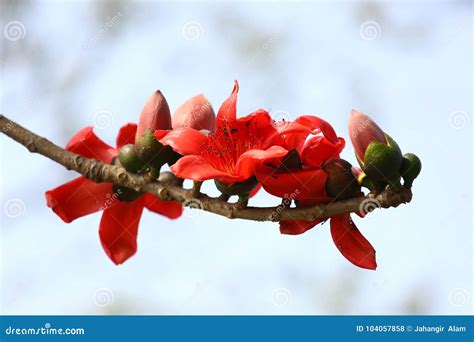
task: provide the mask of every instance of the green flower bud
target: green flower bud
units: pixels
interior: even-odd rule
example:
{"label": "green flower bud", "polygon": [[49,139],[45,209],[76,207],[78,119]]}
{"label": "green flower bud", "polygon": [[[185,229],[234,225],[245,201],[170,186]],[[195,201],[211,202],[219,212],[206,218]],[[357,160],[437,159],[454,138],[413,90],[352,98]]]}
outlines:
{"label": "green flower bud", "polygon": [[325,161],[322,166],[323,170],[327,172],[329,176],[326,182],[326,193],[332,198],[340,200],[355,197],[361,193],[361,188],[353,174],[351,164],[345,160],[337,158]]}
{"label": "green flower bud", "polygon": [[400,172],[404,180],[404,187],[410,188],[415,178],[420,174],[422,167],[421,161],[415,154],[409,153],[403,154],[402,164],[400,170]]}
{"label": "green flower bud", "polygon": [[137,173],[143,168],[143,164],[139,158],[138,158],[134,145],[130,144],[126,145],[125,145],[120,149],[119,156],[119,160],[121,165],[128,171],[133,173]]}
{"label": "green flower bud", "polygon": [[243,182],[237,183],[230,185],[225,184],[215,179],[216,186],[221,193],[225,195],[231,196],[235,195],[244,196],[248,196],[253,189],[257,186],[258,182],[257,177],[252,177],[247,180]]}

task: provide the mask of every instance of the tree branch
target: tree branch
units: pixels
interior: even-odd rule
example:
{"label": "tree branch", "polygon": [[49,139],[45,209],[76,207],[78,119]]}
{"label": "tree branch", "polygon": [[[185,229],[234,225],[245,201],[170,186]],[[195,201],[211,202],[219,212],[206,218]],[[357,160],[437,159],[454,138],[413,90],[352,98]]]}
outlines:
{"label": "tree branch", "polygon": [[[195,188],[187,190],[169,181],[152,181],[140,175],[128,173],[125,169],[119,166],[105,164],[97,160],[86,158],[68,151],[58,146],[46,139],[28,130],[0,114],[0,126],[1,132],[26,147],[30,152],[40,154],[62,165],[67,169],[76,171],[87,178],[95,182],[109,182],[132,189],[139,192],[148,192],[163,200],[175,200],[186,206],[203,210],[229,218],[235,218],[258,221],[269,221],[278,222],[284,220],[301,220],[310,221],[319,217],[328,217],[339,214],[362,211],[366,213],[373,209],[395,207],[402,203],[411,202],[412,194],[410,189],[404,189],[398,192],[385,191],[377,195],[371,194],[364,197],[338,201],[327,204],[322,204],[304,208],[288,208],[284,204],[274,207],[250,207],[240,208],[235,204],[201,194]],[[198,198],[192,196],[199,193]]]}

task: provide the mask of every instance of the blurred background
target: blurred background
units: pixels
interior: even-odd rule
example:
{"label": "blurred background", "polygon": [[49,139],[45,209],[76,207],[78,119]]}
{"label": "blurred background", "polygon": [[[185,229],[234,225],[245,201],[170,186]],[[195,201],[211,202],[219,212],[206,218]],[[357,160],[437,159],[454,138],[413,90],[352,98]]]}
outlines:
{"label": "blurred background", "polygon": [[[45,158],[28,153],[24,147],[1,135],[1,314],[473,314],[472,149],[472,31],[473,15],[471,1],[415,2],[251,2],[65,1],[1,1],[1,113],[62,146],[83,126],[94,125],[97,135],[114,145],[117,130],[126,122],[136,121],[145,99],[158,88],[165,94],[172,110],[190,97],[203,91],[216,110],[232,89],[234,78],[241,84],[237,113],[243,116],[258,108],[267,108],[275,119],[291,120],[302,114],[315,114],[329,120],[348,143],[347,121],[351,108],[370,114],[399,144],[404,152],[416,152],[424,162],[421,176],[415,181],[413,202],[395,209],[375,211],[363,219],[354,217],[357,226],[377,250],[378,269],[374,272],[357,268],[344,259],[333,244],[327,223],[299,236],[281,236],[277,224],[224,219],[218,216],[188,209],[181,219],[172,221],[145,211],[139,229],[138,254],[121,266],[114,266],[101,249],[97,232],[101,214],[90,215],[66,225],[46,207],[44,192],[78,176]],[[250,205],[277,205],[280,200],[261,192]],[[341,156],[356,164],[350,143]],[[205,184],[204,190],[216,195],[212,184]]]}

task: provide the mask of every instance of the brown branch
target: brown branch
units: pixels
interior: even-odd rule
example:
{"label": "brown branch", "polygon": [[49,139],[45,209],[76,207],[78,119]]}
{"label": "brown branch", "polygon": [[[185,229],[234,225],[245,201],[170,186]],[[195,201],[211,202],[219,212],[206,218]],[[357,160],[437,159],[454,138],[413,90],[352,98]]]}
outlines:
{"label": "brown branch", "polygon": [[[235,204],[229,203],[219,198],[215,198],[199,193],[198,187],[188,190],[169,181],[151,181],[143,176],[129,173],[121,166],[105,164],[97,160],[86,158],[68,151],[56,145],[45,138],[37,135],[0,114],[0,126],[1,132],[26,147],[30,152],[42,155],[62,165],[67,169],[76,171],[87,178],[97,182],[110,182],[133,189],[139,192],[148,192],[163,200],[175,200],[193,208],[197,208],[229,218],[235,218],[258,221],[304,220],[309,221],[319,217],[328,217],[338,214],[356,212],[361,210],[367,212],[377,208],[397,207],[401,203],[411,202],[412,193],[408,188],[397,192],[386,191],[377,195],[370,194],[365,197],[348,199],[306,208],[288,208],[284,205],[273,207],[250,207],[240,208]],[[198,194],[198,199],[192,196]]]}

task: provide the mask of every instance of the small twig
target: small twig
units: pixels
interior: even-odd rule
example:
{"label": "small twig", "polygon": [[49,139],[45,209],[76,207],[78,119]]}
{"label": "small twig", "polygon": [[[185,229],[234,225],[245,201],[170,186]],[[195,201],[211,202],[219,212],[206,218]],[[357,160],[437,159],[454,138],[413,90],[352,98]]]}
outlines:
{"label": "small twig", "polygon": [[[137,191],[150,193],[163,200],[174,200],[182,203],[187,201],[195,195],[195,188],[189,190],[183,189],[179,182],[169,181],[151,181],[140,175],[129,173],[121,166],[105,164],[97,160],[83,157],[68,151],[26,129],[0,114],[0,128],[2,133],[28,148],[29,152],[41,154],[70,170],[74,170],[94,182],[109,182],[133,189]],[[395,207],[402,203],[410,202],[412,194],[410,189],[404,189],[398,192],[385,191],[377,195],[369,195],[365,197],[355,198],[304,208],[281,208],[281,205],[276,207],[247,207],[239,209],[235,204],[229,203],[222,198],[213,198],[199,192],[200,209],[226,217],[258,221],[306,220],[311,221],[319,217],[328,217],[339,214],[360,211],[362,202],[368,199],[377,200],[382,208]]]}

